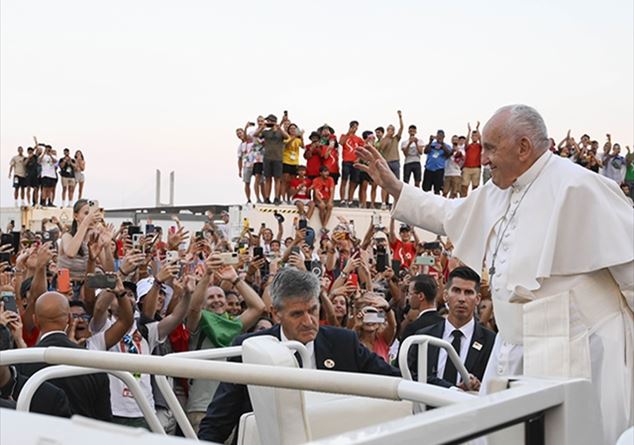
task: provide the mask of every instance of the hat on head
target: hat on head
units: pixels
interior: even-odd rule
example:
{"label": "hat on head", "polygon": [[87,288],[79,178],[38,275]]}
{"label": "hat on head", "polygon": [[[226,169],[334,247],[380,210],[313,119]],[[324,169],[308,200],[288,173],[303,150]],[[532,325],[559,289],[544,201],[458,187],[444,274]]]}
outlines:
{"label": "hat on head", "polygon": [[[148,294],[152,287],[154,283],[154,277],[149,277],[144,279],[140,280],[136,283],[136,299],[137,303],[140,302],[143,297]],[[163,284],[159,291],[164,293],[166,297],[166,301],[170,300],[173,294],[173,290],[170,286]]]}
{"label": "hat on head", "polygon": [[320,134],[316,131],[312,131],[309,137],[310,140],[315,139],[320,139]]}
{"label": "hat on head", "polygon": [[271,114],[270,114],[265,118],[265,122],[266,121],[274,123],[277,123],[277,117],[275,115]]}
{"label": "hat on head", "polygon": [[318,132],[321,133],[321,131],[325,128],[327,128],[332,135],[333,133],[334,135],[335,131],[332,127],[327,124],[325,124],[318,128]]}
{"label": "hat on head", "polygon": [[400,227],[399,232],[410,231],[411,231],[411,226],[410,226],[406,224],[402,224]]}

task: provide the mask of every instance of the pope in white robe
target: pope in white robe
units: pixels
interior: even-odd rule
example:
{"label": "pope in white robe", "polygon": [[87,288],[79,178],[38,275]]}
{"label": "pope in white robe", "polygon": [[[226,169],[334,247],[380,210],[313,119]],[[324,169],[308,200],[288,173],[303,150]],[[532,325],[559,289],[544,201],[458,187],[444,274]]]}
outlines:
{"label": "pope in white robe", "polygon": [[546,128],[541,116],[529,106],[515,105],[499,109],[483,129],[482,165],[491,166],[492,180],[463,199],[449,200],[399,182],[371,146],[359,150],[360,157],[370,164],[364,170],[397,199],[392,216],[402,221],[450,238],[455,245],[454,256],[476,271],[489,270],[494,312],[499,331],[482,384],[496,376],[521,375],[540,377],[585,378],[592,381],[599,404],[605,443],[614,443],[620,434],[634,422],[634,212],[616,183],[549,152]]}

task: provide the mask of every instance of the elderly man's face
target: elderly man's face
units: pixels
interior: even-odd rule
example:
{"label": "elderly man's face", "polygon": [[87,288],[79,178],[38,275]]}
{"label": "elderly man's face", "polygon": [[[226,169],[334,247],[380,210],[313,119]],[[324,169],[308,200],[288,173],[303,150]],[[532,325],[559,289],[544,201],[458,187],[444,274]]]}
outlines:
{"label": "elderly man's face", "polygon": [[510,187],[523,171],[520,159],[520,146],[515,139],[504,131],[504,125],[506,118],[504,115],[498,115],[491,119],[486,125],[482,133],[483,143],[483,147],[481,161],[482,165],[490,166],[493,183],[502,189]]}
{"label": "elderly man's face", "polygon": [[295,340],[305,344],[311,342],[316,338],[319,327],[319,303],[317,299],[304,300],[300,298],[294,299],[285,300],[283,307],[279,310],[274,309],[274,314],[279,320],[285,335],[290,340]]}

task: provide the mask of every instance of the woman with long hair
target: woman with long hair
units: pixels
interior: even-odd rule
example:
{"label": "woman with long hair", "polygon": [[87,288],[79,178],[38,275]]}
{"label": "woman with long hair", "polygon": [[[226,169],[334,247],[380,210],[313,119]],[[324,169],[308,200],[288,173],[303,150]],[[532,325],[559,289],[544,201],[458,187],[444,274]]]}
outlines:
{"label": "woman with long hair", "polygon": [[76,201],[73,207],[73,220],[70,231],[63,234],[60,242],[58,260],[58,269],[64,268],[69,270],[71,280],[83,280],[86,272],[88,257],[88,242],[90,234],[99,222],[101,216],[97,207],[92,207],[88,200],[81,199]]}
{"label": "woman with long hair", "polygon": [[85,180],[84,169],[85,171],[85,159],[83,154],[81,150],[77,150],[74,156],[75,160],[75,179],[78,185],[78,200],[81,200],[83,195],[83,191]]}
{"label": "woman with long hair", "polygon": [[354,329],[357,333],[361,342],[370,350],[374,352],[389,363],[389,350],[391,345],[395,338],[396,332],[396,321],[395,316],[388,302],[382,297],[376,294],[368,292],[361,298],[359,302],[366,305],[362,307],[357,313],[354,319]]}

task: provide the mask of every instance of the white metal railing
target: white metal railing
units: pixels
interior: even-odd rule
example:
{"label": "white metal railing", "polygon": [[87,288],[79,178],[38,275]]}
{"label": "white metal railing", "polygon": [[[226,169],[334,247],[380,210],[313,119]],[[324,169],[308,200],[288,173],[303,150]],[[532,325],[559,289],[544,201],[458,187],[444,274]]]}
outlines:
{"label": "white metal railing", "polygon": [[[164,398],[174,417],[185,437],[198,441],[196,433],[191,425],[166,376],[162,375],[156,375],[155,380],[158,388]],[[170,357],[209,360],[217,360],[240,356],[242,353],[242,346],[233,346],[231,347],[206,349],[191,351],[171,353],[163,357]],[[309,363],[310,356],[306,347],[302,343],[295,341],[280,342],[301,355],[302,363]]]}
{"label": "white metal railing", "polygon": [[418,345],[418,355],[417,366],[418,382],[427,382],[427,357],[428,345],[430,345],[445,349],[447,353],[447,359],[452,361],[457,370],[460,375],[463,382],[469,382],[469,373],[455,350],[451,344],[439,338],[427,335],[413,335],[406,338],[400,347],[399,360],[399,367],[403,377],[412,381],[412,375],[408,365],[408,358],[409,350],[412,345]]}
{"label": "white metal railing", "polygon": [[[45,367],[33,374],[26,382],[21,391],[16,404],[16,409],[20,411],[29,411],[30,405],[33,397],[38,388],[45,382],[51,379],[78,376],[82,375],[105,372],[99,369],[80,367],[61,365]],[[111,370],[106,372],[124,382],[128,387],[132,393],[136,402],[141,410],[152,432],[159,434],[166,434],[156,414],[153,406],[151,406],[145,395],[141,386],[130,372]]]}

